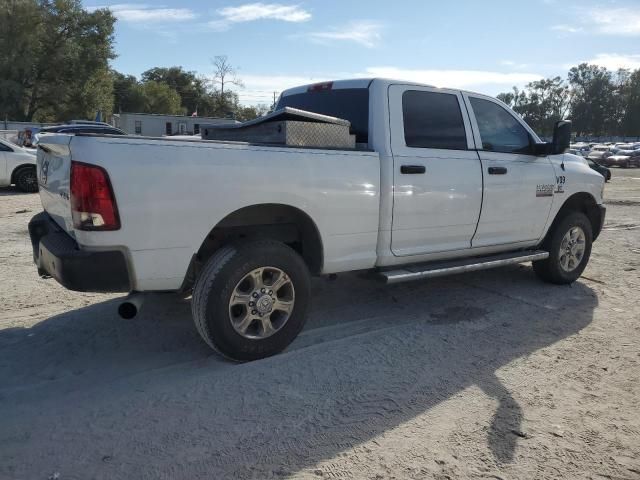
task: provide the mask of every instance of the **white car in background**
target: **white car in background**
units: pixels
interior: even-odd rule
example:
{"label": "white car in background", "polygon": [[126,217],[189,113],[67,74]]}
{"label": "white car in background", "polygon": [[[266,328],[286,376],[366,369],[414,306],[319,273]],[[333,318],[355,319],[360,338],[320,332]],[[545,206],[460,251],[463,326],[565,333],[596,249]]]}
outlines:
{"label": "white car in background", "polygon": [[636,167],[640,167],[640,149],[632,150],[628,150],[618,149],[614,154],[604,157],[600,162],[607,167],[616,166],[624,168]]}
{"label": "white car in background", "polygon": [[609,152],[611,147],[606,145],[600,144],[601,145],[596,145],[592,147],[592,148],[587,156],[587,158],[597,161],[601,160],[606,157]]}
{"label": "white car in background", "polygon": [[0,187],[6,187],[14,184],[21,190],[25,192],[38,192],[38,187],[36,172],[36,150],[27,149],[14,144],[6,140],[0,139]]}

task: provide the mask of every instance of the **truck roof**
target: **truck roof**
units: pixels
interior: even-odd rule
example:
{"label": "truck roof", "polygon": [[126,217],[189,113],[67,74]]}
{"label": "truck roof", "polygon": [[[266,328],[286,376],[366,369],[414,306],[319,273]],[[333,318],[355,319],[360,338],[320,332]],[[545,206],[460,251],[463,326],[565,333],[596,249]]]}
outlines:
{"label": "truck roof", "polygon": [[[423,87],[439,88],[435,85],[417,82],[408,80],[394,79],[382,77],[372,77],[368,78],[361,78],[334,80],[312,83],[294,87],[284,90],[281,95],[283,97],[296,94],[304,93],[313,89],[329,89],[333,90],[344,89],[348,89],[369,88],[372,82],[380,82],[387,85],[395,84],[399,84]],[[493,97],[478,92],[467,90],[461,88],[449,87],[445,86],[441,88],[446,88],[466,93],[493,98]]]}
{"label": "truck roof", "polygon": [[424,84],[417,82],[379,77],[372,77],[370,78],[365,78],[345,79],[312,83],[291,88],[283,91],[282,96],[304,93],[313,88],[321,88],[324,86],[333,90],[342,89],[347,89],[368,88],[372,82],[384,82],[389,84],[398,83],[429,87],[434,87],[434,85]]}

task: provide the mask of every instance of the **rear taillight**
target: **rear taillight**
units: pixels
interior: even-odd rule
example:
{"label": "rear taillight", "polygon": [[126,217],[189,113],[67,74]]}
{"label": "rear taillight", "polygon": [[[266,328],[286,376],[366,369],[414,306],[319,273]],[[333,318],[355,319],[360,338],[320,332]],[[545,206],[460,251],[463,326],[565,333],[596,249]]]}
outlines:
{"label": "rear taillight", "polygon": [[84,163],[71,161],[70,188],[70,199],[74,228],[81,230],[103,231],[108,230],[118,230],[121,226],[113,190],[107,172],[101,167]]}

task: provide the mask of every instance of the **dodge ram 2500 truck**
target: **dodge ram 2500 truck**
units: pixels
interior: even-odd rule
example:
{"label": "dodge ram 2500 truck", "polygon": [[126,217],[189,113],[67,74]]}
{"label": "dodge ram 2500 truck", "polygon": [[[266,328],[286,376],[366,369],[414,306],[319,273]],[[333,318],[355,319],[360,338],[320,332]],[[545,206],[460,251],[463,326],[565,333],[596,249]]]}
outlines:
{"label": "dodge ram 2500 truck", "polygon": [[48,135],[39,144],[37,176],[44,210],[29,223],[35,262],[42,276],[51,276],[71,290],[102,292],[138,292],[161,291],[192,292],[192,313],[198,332],[211,347],[230,359],[245,361],[272,355],[284,349],[302,329],[311,296],[309,276],[370,269],[390,283],[531,261],[536,274],[546,282],[568,284],[581,276],[604,221],[603,177],[589,168],[584,159],[564,152],[569,146],[570,122],[557,122],[553,142],[545,144],[517,114],[498,100],[476,93],[384,79],[358,79],[303,86],[283,92],[276,108],[289,107],[348,120],[357,146],[349,150],[292,147],[238,142],[98,135]]}

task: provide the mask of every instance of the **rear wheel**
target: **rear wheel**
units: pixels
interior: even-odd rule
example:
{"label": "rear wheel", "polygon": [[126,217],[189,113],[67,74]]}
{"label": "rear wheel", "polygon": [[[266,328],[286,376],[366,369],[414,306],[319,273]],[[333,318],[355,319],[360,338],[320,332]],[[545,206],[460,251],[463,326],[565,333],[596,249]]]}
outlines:
{"label": "rear wheel", "polygon": [[294,250],[279,242],[267,240],[228,245],[217,251],[206,264],[194,287],[192,303],[192,314],[198,331],[207,344],[227,358],[238,361],[249,361],[273,355],[285,349],[303,328],[310,297],[310,286],[308,270],[302,259]]}
{"label": "rear wheel", "polygon": [[18,171],[15,175],[15,184],[20,190],[24,192],[33,193],[38,191],[38,187],[35,167],[26,167]]}
{"label": "rear wheel", "polygon": [[549,257],[544,260],[533,262],[533,268],[536,274],[544,281],[557,284],[569,284],[578,279],[586,267],[590,256],[592,244],[592,228],[589,219],[582,212],[574,212],[567,215],[557,223],[550,235],[545,241],[543,248],[549,252]]}

